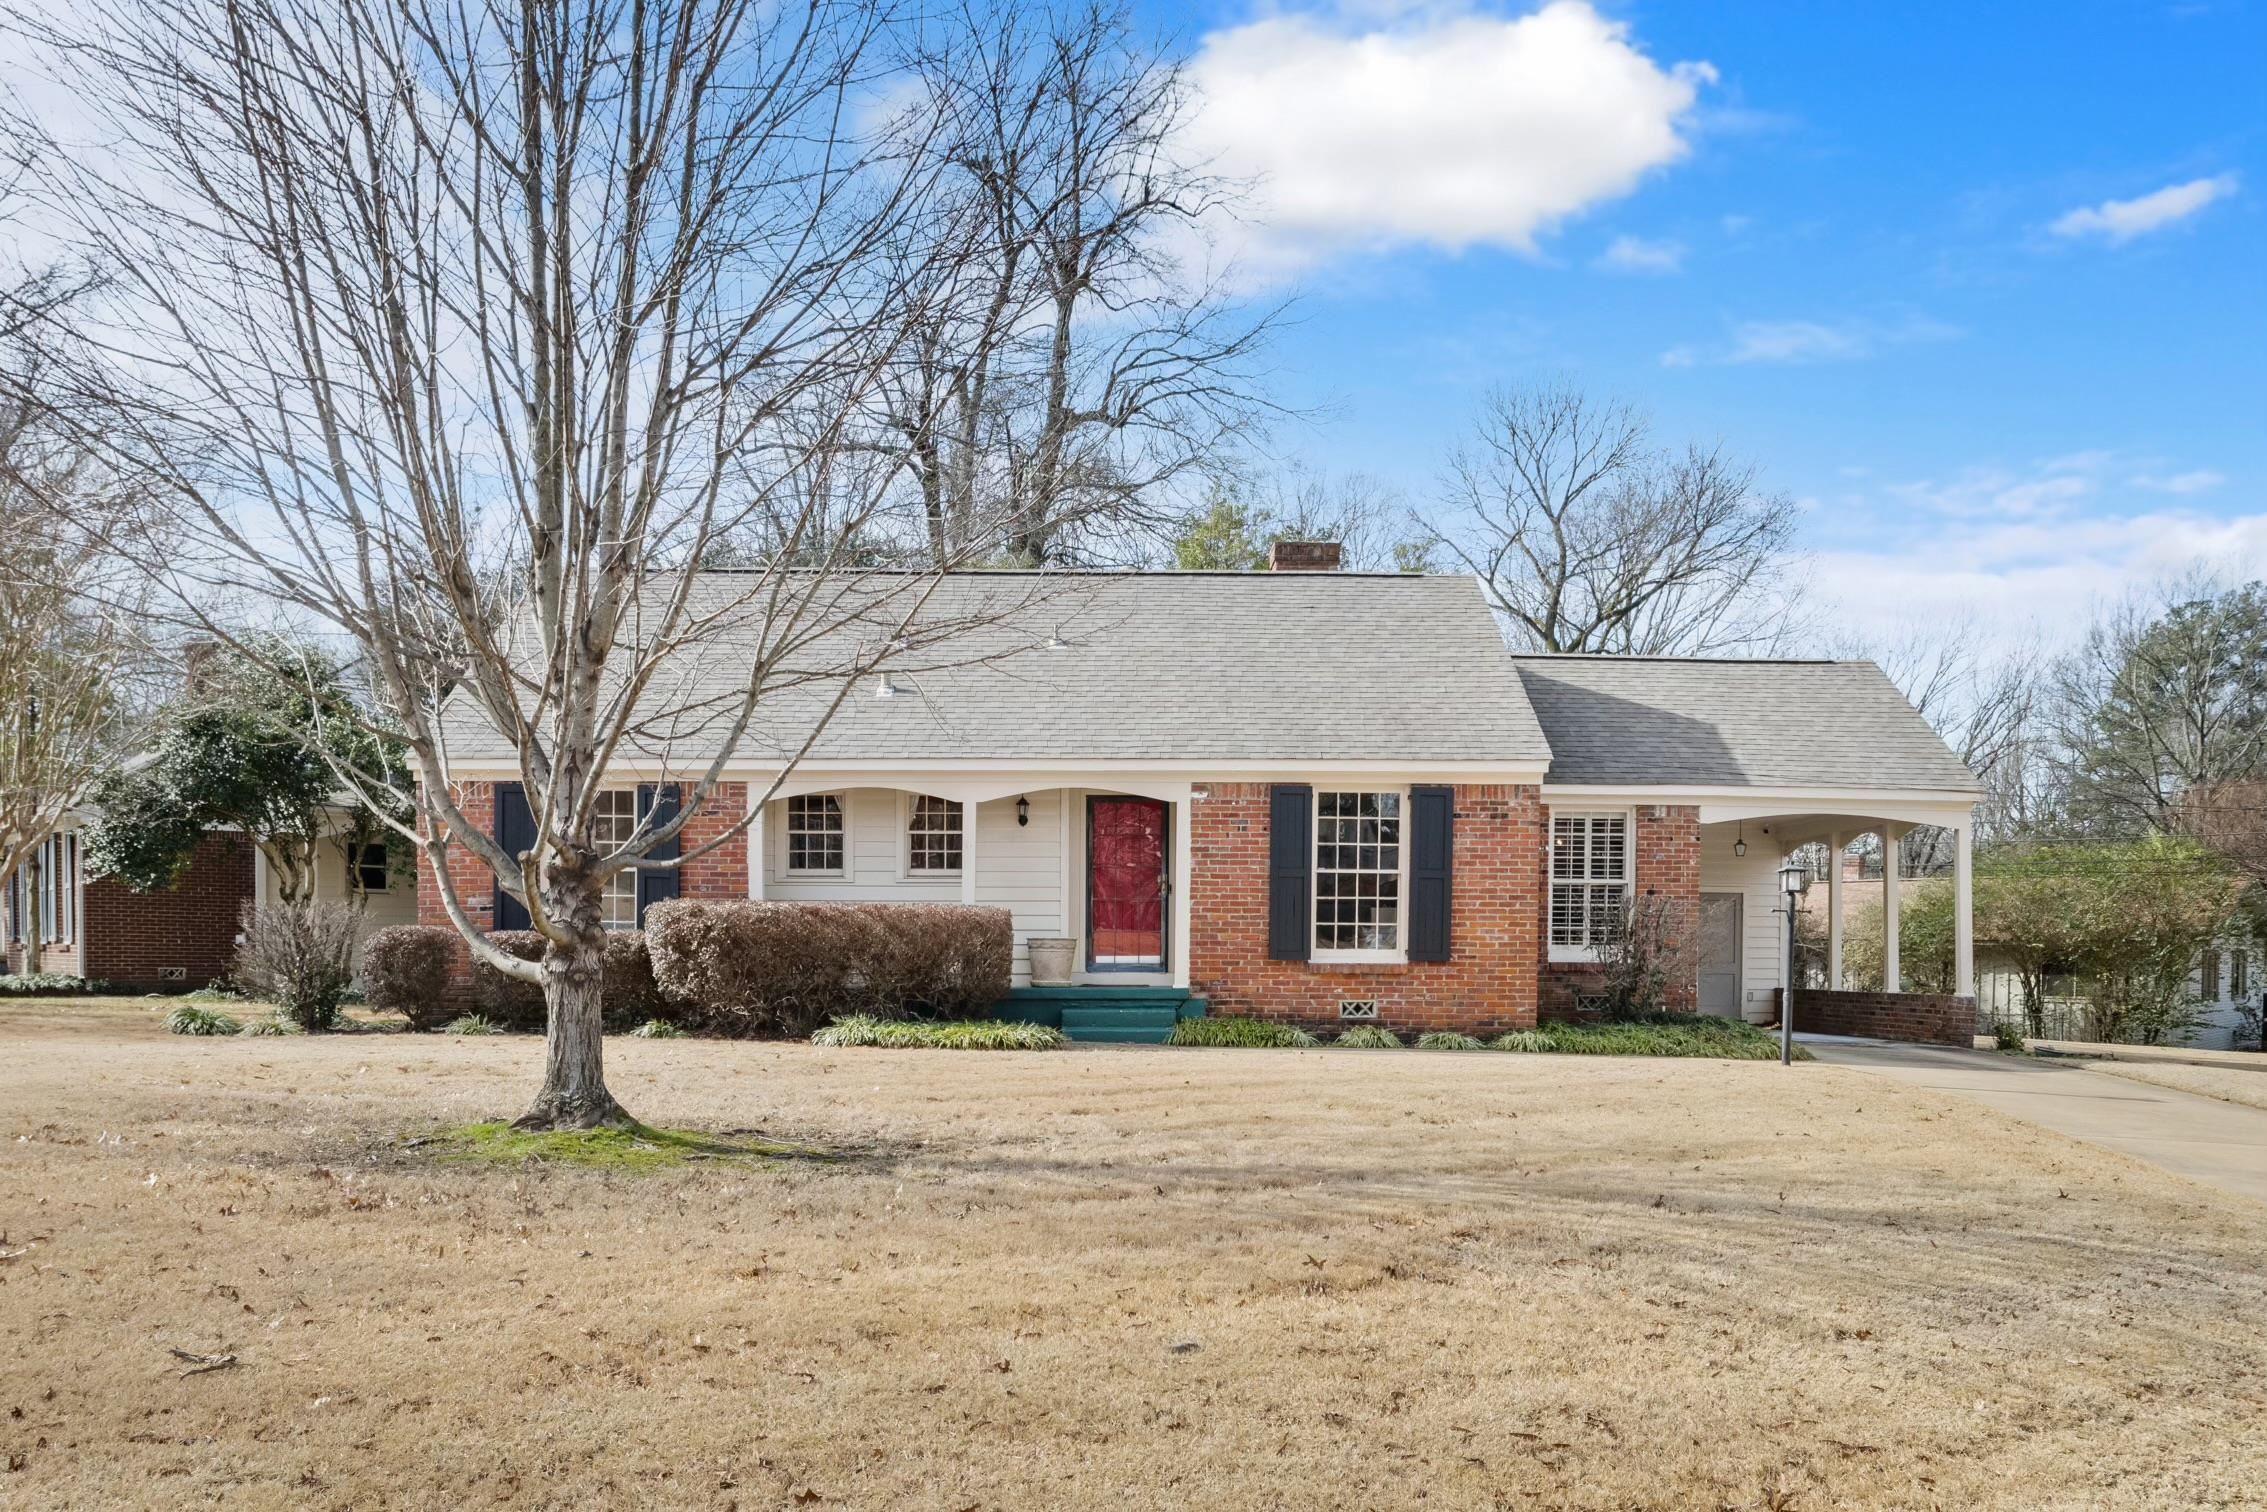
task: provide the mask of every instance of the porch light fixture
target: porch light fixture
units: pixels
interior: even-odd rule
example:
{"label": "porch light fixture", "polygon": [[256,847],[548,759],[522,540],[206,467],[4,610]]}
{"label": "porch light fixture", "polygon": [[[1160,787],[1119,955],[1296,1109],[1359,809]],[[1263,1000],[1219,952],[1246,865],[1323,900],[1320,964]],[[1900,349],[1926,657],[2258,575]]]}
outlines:
{"label": "porch light fixture", "polygon": [[1781,1058],[1783,1065],[1792,1065],[1792,1031],[1797,900],[1807,884],[1807,869],[1790,854],[1779,869],[1778,876],[1781,889],[1786,898],[1787,932],[1785,948],[1780,1020]]}
{"label": "porch light fixture", "polygon": [[1744,839],[1744,820],[1739,827],[1733,850],[1735,857],[1744,858],[1747,848]]}
{"label": "porch light fixture", "polygon": [[1030,805],[1027,796],[1019,796],[1016,803],[1017,823],[1019,827],[1027,827],[1029,820]]}

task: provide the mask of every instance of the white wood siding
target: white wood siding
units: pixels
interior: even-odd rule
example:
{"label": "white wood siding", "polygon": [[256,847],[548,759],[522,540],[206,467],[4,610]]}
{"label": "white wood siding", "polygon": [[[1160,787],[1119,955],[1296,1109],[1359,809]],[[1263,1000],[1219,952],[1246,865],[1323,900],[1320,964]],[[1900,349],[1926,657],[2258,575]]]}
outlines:
{"label": "white wood siding", "polygon": [[1742,1006],[1768,996],[1780,985],[1785,922],[1783,900],[1778,893],[1777,872],[1781,859],[1770,842],[1750,834],[1745,857],[1732,854],[1737,835],[1733,826],[1703,826],[1700,837],[1700,889],[1702,893],[1736,892],[1742,896],[1741,948]]}
{"label": "white wood siding", "polygon": [[[959,902],[963,895],[960,878],[914,879],[905,875],[903,850],[904,796],[896,789],[852,788],[840,791],[845,811],[845,870],[841,877],[789,876],[784,869],[785,804],[774,801],[765,816],[763,897],[768,901]],[[1017,825],[1015,799],[993,800],[976,806],[974,845],[977,902],[1010,909],[1016,934],[1015,985],[1029,985],[1027,938],[1066,933],[1061,790],[1031,791],[1029,825]]]}

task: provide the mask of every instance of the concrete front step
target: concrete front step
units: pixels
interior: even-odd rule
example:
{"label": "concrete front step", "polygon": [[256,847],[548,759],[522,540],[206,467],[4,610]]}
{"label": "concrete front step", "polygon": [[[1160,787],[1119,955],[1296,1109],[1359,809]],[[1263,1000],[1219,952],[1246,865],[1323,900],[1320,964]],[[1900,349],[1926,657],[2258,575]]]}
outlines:
{"label": "concrete front step", "polygon": [[1078,987],[1016,990],[996,1009],[999,1018],[1057,1026],[1073,1041],[1116,1043],[1164,1043],[1180,1018],[1205,1016],[1207,1005],[1182,989],[1154,987]]}

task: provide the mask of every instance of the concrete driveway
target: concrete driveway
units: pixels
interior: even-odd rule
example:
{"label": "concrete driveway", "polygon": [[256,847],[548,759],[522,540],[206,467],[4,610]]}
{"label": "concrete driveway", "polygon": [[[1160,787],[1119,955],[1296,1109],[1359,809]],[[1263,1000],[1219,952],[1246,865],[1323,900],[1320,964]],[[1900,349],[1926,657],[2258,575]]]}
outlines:
{"label": "concrete driveway", "polygon": [[2267,1203],[2267,1111],[2133,1081],[2071,1065],[1978,1051],[1819,1038],[1803,1041],[1818,1061],[1866,1070],[1917,1086],[1959,1095],[2075,1138],[2140,1158],[2170,1171]]}

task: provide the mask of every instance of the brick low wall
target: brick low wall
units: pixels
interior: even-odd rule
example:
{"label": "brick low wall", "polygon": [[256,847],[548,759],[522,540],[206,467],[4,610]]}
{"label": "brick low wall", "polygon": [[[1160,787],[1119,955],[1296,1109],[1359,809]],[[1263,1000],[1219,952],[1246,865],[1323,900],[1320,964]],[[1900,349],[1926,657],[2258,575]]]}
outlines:
{"label": "brick low wall", "polygon": [[1953,995],[1812,990],[1803,988],[1795,993],[1794,1028],[1799,1032],[1874,1038],[1915,1043],[1971,1047],[1976,1028],[1976,1006],[1973,997]]}

